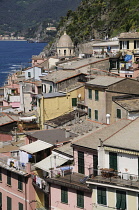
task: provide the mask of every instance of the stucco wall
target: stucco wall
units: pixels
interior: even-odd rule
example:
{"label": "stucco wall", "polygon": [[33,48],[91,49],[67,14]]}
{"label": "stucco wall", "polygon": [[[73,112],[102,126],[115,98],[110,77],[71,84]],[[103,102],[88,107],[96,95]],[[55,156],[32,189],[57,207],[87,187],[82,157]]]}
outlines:
{"label": "stucco wall", "polygon": [[[61,203],[61,186],[55,185],[52,184],[51,187],[51,208],[49,209],[54,210],[79,210],[82,208],[78,208],[77,205],[77,195],[76,190],[69,188],[68,189],[68,204]],[[92,193],[88,193],[84,192],[84,208],[82,209],[87,210],[92,210],[92,197],[91,199]]]}
{"label": "stucco wall", "polygon": [[[97,203],[97,187],[93,185],[91,185],[92,189],[92,199],[93,203],[92,207],[93,205],[93,210],[105,210],[116,209],[116,189],[107,187],[106,188],[107,205],[105,206]],[[127,208],[125,209],[130,210],[138,210],[138,194],[136,192],[126,191],[126,204]]]}
{"label": "stucco wall", "polygon": [[[2,194],[2,208],[3,210],[7,209],[7,196],[11,198],[12,200],[12,209],[17,210],[18,210],[18,204],[19,202],[23,204],[25,210],[26,209],[25,207],[27,207],[28,210],[32,210],[32,209],[29,203],[30,201],[35,199],[35,193],[33,189],[32,182],[31,178],[29,178],[27,182],[25,182],[25,178],[23,178],[23,189],[22,191],[18,190],[18,175],[15,173],[11,172],[11,186],[7,185],[7,171],[4,169],[2,169],[2,182],[0,182],[0,191]],[[35,208],[35,207],[34,203],[32,206]],[[28,184],[25,184],[26,183]]]}
{"label": "stucco wall", "polygon": [[[99,122],[106,123],[106,113],[107,115],[106,110],[106,94],[104,90],[95,88],[87,87],[86,86],[85,93],[85,103],[91,110],[92,115],[91,120],[95,120],[95,110],[98,110],[98,120]],[[95,101],[95,90],[98,90],[99,97],[98,101]],[[92,99],[89,99],[88,94],[88,89],[92,89]]]}

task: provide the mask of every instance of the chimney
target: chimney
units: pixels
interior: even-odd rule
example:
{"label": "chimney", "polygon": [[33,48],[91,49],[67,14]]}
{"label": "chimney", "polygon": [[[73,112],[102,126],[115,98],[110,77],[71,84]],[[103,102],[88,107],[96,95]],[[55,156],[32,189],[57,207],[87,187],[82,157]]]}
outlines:
{"label": "chimney", "polygon": [[70,129],[65,129],[65,138],[69,138],[70,136]]}

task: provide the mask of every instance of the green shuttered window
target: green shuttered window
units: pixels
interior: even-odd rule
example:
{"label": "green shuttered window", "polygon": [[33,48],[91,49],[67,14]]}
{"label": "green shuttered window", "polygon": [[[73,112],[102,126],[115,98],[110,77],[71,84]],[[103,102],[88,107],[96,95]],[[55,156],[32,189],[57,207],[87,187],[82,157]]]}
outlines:
{"label": "green shuttered window", "polygon": [[20,175],[18,175],[18,188],[19,190],[23,190],[23,177]]}
{"label": "green shuttered window", "polygon": [[11,185],[11,172],[9,171],[7,171],[7,184],[10,185]]}
{"label": "green shuttered window", "polygon": [[98,101],[99,99],[99,94],[98,90],[95,90],[95,101]]}
{"label": "green shuttered window", "polygon": [[100,187],[98,187],[97,190],[97,203],[100,204],[107,205],[106,192],[106,188]]}
{"label": "green shuttered window", "polygon": [[2,181],[2,168],[0,166],[0,181]]}
{"label": "green shuttered window", "polygon": [[0,191],[0,210],[2,210],[2,193]]}
{"label": "green shuttered window", "polygon": [[80,191],[77,191],[77,207],[84,208],[84,192]]}
{"label": "green shuttered window", "polygon": [[117,118],[121,119],[121,109],[117,109]]}
{"label": "green shuttered window", "polygon": [[88,118],[91,119],[91,114],[92,116],[91,112],[91,109],[89,107],[88,109]]}
{"label": "green shuttered window", "polygon": [[19,210],[23,210],[23,204],[19,202],[18,205],[19,209],[18,207]]}
{"label": "green shuttered window", "polygon": [[77,98],[72,98],[72,106],[77,106]]}
{"label": "green shuttered window", "polygon": [[95,110],[95,121],[98,121],[98,110]]}
{"label": "green shuttered window", "polygon": [[116,208],[119,209],[125,210],[126,208],[126,192],[117,190],[116,193],[116,200],[117,198],[116,204]]}
{"label": "green shuttered window", "polygon": [[109,167],[115,169],[113,170],[117,170],[117,153],[109,152]]}
{"label": "green shuttered window", "polygon": [[52,86],[50,86],[49,93],[53,92],[52,91]]}
{"label": "green shuttered window", "polygon": [[12,199],[11,198],[7,196],[7,210],[12,210]]}
{"label": "green shuttered window", "polygon": [[78,151],[78,173],[80,173],[84,174],[84,152]]}
{"label": "green shuttered window", "polygon": [[88,89],[88,98],[91,99],[92,99],[92,89]]}
{"label": "green shuttered window", "polygon": [[61,202],[64,203],[68,203],[68,188],[63,186],[61,188]]}

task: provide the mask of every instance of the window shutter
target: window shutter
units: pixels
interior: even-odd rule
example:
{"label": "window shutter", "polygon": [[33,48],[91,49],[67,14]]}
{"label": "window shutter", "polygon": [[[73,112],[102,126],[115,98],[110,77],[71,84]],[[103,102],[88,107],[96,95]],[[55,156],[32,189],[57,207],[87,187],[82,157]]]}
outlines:
{"label": "window shutter", "polygon": [[84,152],[78,151],[78,173],[80,173],[84,174]]}
{"label": "window shutter", "polygon": [[98,110],[95,110],[95,120],[98,120]]}
{"label": "window shutter", "polygon": [[10,185],[11,185],[11,172],[9,171],[7,171],[7,184]]}
{"label": "window shutter", "polygon": [[129,49],[129,41],[127,41],[127,49]]}
{"label": "window shutter", "polygon": [[88,108],[88,118],[91,118],[91,110],[92,109]]}
{"label": "window shutter", "polygon": [[103,189],[102,192],[102,204],[104,205],[108,204],[106,202],[106,189]]}
{"label": "window shutter", "polygon": [[77,206],[81,208],[84,208],[84,192],[80,191],[77,191]]}
{"label": "window shutter", "polygon": [[22,176],[19,175],[18,178],[18,188],[19,190],[23,190],[23,182],[22,184],[23,181]]}
{"label": "window shutter", "polygon": [[120,41],[120,49],[122,49],[122,41]]}
{"label": "window shutter", "polygon": [[121,193],[120,195],[119,191],[117,191],[116,196],[117,199],[116,206],[117,209],[120,209],[121,205]]}
{"label": "window shutter", "polygon": [[114,168],[112,169],[117,170],[117,154],[115,153],[110,152],[109,155],[109,164],[110,168]]}
{"label": "window shutter", "polygon": [[0,166],[0,181],[2,181],[2,168]]}
{"label": "window shutter", "polygon": [[98,204],[102,204],[101,193],[101,189],[98,188],[97,191],[97,202]]}
{"label": "window shutter", "polygon": [[0,209],[2,209],[2,193],[0,191]]}
{"label": "window shutter", "polygon": [[72,106],[77,106],[77,98],[72,98]]}
{"label": "window shutter", "polygon": [[50,93],[52,92],[52,86],[50,86],[49,94]]}
{"label": "window shutter", "polygon": [[98,90],[95,90],[95,100],[98,101],[99,99]]}
{"label": "window shutter", "polygon": [[19,203],[19,210],[23,210],[23,204],[21,203]]}
{"label": "window shutter", "polygon": [[134,49],[136,49],[136,40],[134,40]]}
{"label": "window shutter", "polygon": [[121,209],[124,210],[126,209],[126,193],[124,192],[122,192],[121,197]]}
{"label": "window shutter", "polygon": [[61,190],[61,202],[66,203],[68,203],[68,188],[67,187],[63,187],[62,185]]}
{"label": "window shutter", "polygon": [[12,210],[12,199],[9,197],[7,197],[7,210]]}
{"label": "window shutter", "polygon": [[88,89],[88,98],[91,99],[92,99],[92,89]]}
{"label": "window shutter", "polygon": [[117,118],[121,119],[121,110],[119,109],[117,109]]}

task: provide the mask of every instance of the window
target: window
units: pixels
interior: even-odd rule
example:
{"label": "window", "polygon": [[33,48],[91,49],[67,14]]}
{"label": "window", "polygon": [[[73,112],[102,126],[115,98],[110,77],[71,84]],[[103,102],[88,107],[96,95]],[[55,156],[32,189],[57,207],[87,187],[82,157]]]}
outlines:
{"label": "window", "polygon": [[88,89],[88,98],[91,99],[92,99],[92,89]]}
{"label": "window", "polygon": [[80,173],[84,174],[84,152],[78,151],[78,173]]}
{"label": "window", "polygon": [[31,72],[28,72],[28,76],[30,79],[31,76]]}
{"label": "window", "polygon": [[23,210],[23,204],[19,202],[18,204],[18,208],[19,210]]}
{"label": "window", "polygon": [[120,119],[121,119],[121,109],[117,109],[117,118]]}
{"label": "window", "polygon": [[61,190],[61,202],[64,203],[68,203],[68,188],[67,187],[63,187],[62,185]]}
{"label": "window", "polygon": [[95,90],[95,101],[98,101],[99,99],[99,94],[98,90]]}
{"label": "window", "polygon": [[138,40],[134,40],[134,49],[139,49],[139,41]]}
{"label": "window", "polygon": [[0,210],[2,210],[2,193],[0,191]]}
{"label": "window", "polygon": [[44,83],[43,88],[43,92],[46,93],[46,85]]}
{"label": "window", "polygon": [[77,207],[84,208],[84,192],[80,191],[77,191]]}
{"label": "window", "polygon": [[12,199],[11,198],[7,196],[7,210],[12,210]]}
{"label": "window", "polygon": [[7,184],[10,185],[11,185],[11,172],[9,171],[7,171]]}
{"label": "window", "polygon": [[109,167],[115,169],[113,170],[117,170],[117,153],[109,152]]}
{"label": "window", "polygon": [[64,55],[66,55],[66,50],[64,50]]}
{"label": "window", "polygon": [[50,86],[49,93],[53,92],[52,91],[52,86]]}
{"label": "window", "polygon": [[72,98],[72,106],[77,106],[77,98]]}
{"label": "window", "polygon": [[129,49],[129,41],[120,41],[120,49]]}
{"label": "window", "polygon": [[2,181],[2,168],[0,166],[0,181]]}
{"label": "window", "polygon": [[20,175],[18,175],[18,188],[19,190],[23,190],[23,177]]}
{"label": "window", "polygon": [[95,110],[95,121],[98,121],[98,110]]}
{"label": "window", "polygon": [[116,201],[117,199],[116,204],[116,208],[119,209],[125,210],[126,208],[126,192],[125,191],[121,191],[117,190],[116,193]]}
{"label": "window", "polygon": [[139,193],[138,195],[138,210],[139,210]]}
{"label": "window", "polygon": [[101,187],[97,187],[97,203],[100,204],[107,205],[106,196],[106,188]]}
{"label": "window", "polygon": [[92,109],[88,108],[88,118],[91,119],[91,110]]}

